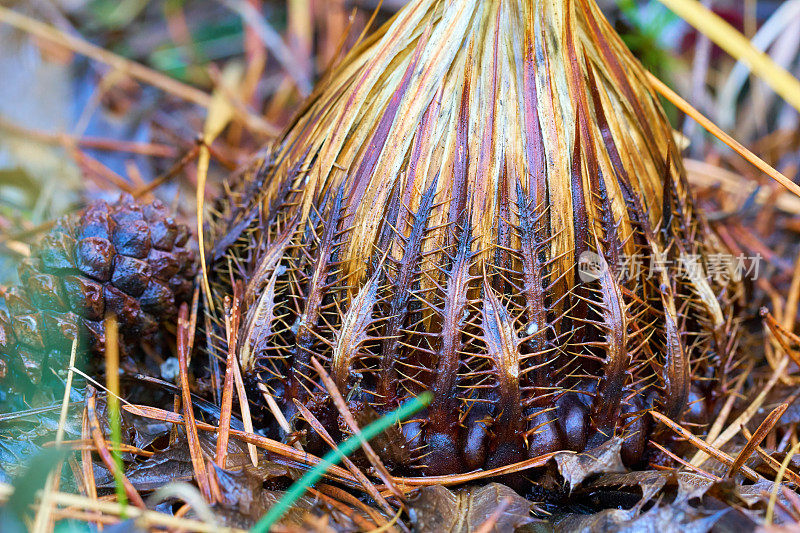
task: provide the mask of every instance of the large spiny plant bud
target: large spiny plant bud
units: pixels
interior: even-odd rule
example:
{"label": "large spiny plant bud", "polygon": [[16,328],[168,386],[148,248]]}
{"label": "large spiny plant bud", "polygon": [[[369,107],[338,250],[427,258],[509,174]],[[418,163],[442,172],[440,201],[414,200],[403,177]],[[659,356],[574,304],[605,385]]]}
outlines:
{"label": "large spiny plant bud", "polygon": [[[257,171],[244,176],[221,205],[213,226],[212,283],[216,303],[237,291],[242,317],[236,348],[245,373],[263,393],[274,396],[289,418],[298,423],[295,401],[303,402],[335,435],[343,427],[310,361],[319,358],[354,410],[386,412],[420,391],[431,390],[436,398],[421,418],[403,425],[411,454],[405,467],[441,474],[498,466],[559,449],[583,450],[616,435],[624,438],[623,457],[630,464],[640,461],[652,431],[646,411],[651,407],[680,420],[694,399],[706,404],[713,399],[714,383],[729,360],[726,318],[733,285],[707,276],[706,259],[715,249],[705,224],[693,208],[673,132],[642,70],[591,0],[413,0],[385,26],[351,52],[325,79]],[[215,315],[218,339],[224,339],[221,315]]]}
{"label": "large spiny plant bud", "polygon": [[105,345],[104,320],[107,315],[114,315],[118,321],[121,353],[134,353],[141,345],[154,340],[159,331],[159,323],[176,317],[178,304],[191,298],[192,280],[197,267],[195,254],[187,245],[190,231],[171,217],[167,208],[159,202],[141,206],[128,195],[124,195],[115,203],[95,202],[82,211],[62,217],[35,247],[30,257],[21,265],[19,274],[21,285],[5,291],[0,300],[0,366],[0,379],[20,390],[38,384],[67,369],[73,340],[78,336],[81,353],[103,355]]}

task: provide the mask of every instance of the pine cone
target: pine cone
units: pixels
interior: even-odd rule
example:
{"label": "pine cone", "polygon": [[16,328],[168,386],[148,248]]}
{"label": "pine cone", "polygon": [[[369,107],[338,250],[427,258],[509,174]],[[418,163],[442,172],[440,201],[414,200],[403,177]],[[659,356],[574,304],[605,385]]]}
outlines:
{"label": "pine cone", "polygon": [[0,382],[5,381],[20,389],[46,381],[49,376],[67,367],[73,339],[78,336],[82,354],[101,355],[104,351],[105,340],[103,321],[107,315],[115,315],[119,321],[120,347],[123,354],[133,354],[138,347],[155,339],[159,323],[175,317],[178,305],[191,297],[192,282],[197,266],[195,253],[187,247],[189,230],[169,216],[168,209],[158,201],[142,207],[130,195],[123,195],[116,203],[96,202],[82,211],[61,218],[32,251],[31,257],[22,263],[19,270],[20,286],[9,289],[0,298]]}

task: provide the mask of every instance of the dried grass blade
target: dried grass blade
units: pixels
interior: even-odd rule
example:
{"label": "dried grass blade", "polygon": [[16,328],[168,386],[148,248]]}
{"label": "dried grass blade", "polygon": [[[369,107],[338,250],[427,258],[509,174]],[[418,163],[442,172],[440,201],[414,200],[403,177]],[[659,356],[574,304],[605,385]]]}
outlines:
{"label": "dried grass blade", "polygon": [[778,490],[781,484],[781,482],[791,460],[800,450],[800,443],[796,443],[789,451],[781,464],[781,465],[773,485],[765,517],[765,522],[768,526],[772,524],[774,513],[774,509],[777,499]]}
{"label": "dried grass blade", "polygon": [[[258,388],[266,402],[270,411],[276,419],[282,430],[288,434],[292,433],[292,429],[288,421],[272,395],[263,383],[258,383]],[[299,450],[303,451],[302,445],[298,440],[292,445]]]}
{"label": "dried grass blade", "polygon": [[[777,473],[780,472],[781,463],[779,462],[765,451],[761,446],[757,446],[755,449],[764,462]],[[800,486],[800,475],[788,468],[785,472],[786,477],[790,478],[791,482],[799,486]],[[742,427],[742,432],[746,439],[750,439],[752,436],[746,427]]]}
{"label": "dried grass blade", "polygon": [[[105,318],[105,333],[106,386],[109,393],[106,402],[108,410],[108,422],[111,433],[112,445],[111,454],[119,471],[123,471],[123,464],[120,452],[121,434],[121,418],[119,396],[119,343],[118,322],[114,316],[110,315]],[[125,494],[117,482],[117,498],[124,506],[127,502],[125,500]]]}
{"label": "dried grass blade", "polygon": [[[129,518],[136,520],[137,524],[144,527],[151,526],[158,526],[202,533],[245,533],[244,530],[236,528],[225,528],[195,520],[179,518],[155,511],[130,507],[127,511]],[[79,495],[58,492],[53,494],[53,501],[59,505],[79,508],[91,511],[103,513],[97,520],[107,520],[111,517],[117,518],[122,515],[122,506],[115,502],[99,501]],[[14,491],[10,485],[0,482],[0,502],[7,501]]]}
{"label": "dried grass blade", "polygon": [[[39,511],[36,516],[33,531],[37,533],[42,533],[48,528],[52,528],[51,519],[52,508],[51,495],[52,491],[57,491],[62,469],[62,461],[58,461],[56,468],[49,475],[46,481]],[[63,443],[64,431],[68,409],[70,404],[69,400],[74,374],[72,370],[75,362],[78,343],[77,336],[72,343],[68,371],[55,440],[55,446],[60,447]]]}
{"label": "dried grass blade", "polygon": [[799,254],[795,261],[795,266],[790,287],[789,292],[786,298],[786,304],[783,316],[782,325],[786,331],[793,331],[796,323],[797,313],[800,301],[800,254]]}
{"label": "dried grass blade", "polygon": [[225,128],[234,116],[234,107],[227,96],[224,89],[238,84],[238,80],[241,76],[241,70],[237,68],[229,68],[223,74],[221,85],[214,92],[209,103],[208,112],[204,126],[203,139],[199,149],[197,168],[197,188],[196,192],[197,214],[197,230],[198,244],[203,277],[203,286],[209,308],[213,313],[215,308],[208,278],[208,269],[205,257],[204,226],[203,222],[204,218],[205,186],[209,168],[211,155],[210,146],[216,138]]}
{"label": "dried grass blade", "polygon": [[[247,395],[240,369],[238,364],[234,364],[234,383],[236,387],[243,424],[245,431],[249,433],[254,433],[254,428]],[[258,467],[258,456],[256,447],[251,443],[247,443],[247,446],[252,464]]]}
{"label": "dried grass blade", "polygon": [[224,304],[225,325],[227,337],[228,351],[221,403],[220,407],[219,430],[216,447],[215,462],[221,468],[226,469],[225,461],[227,453],[231,418],[234,383],[234,369],[237,365],[236,358],[236,333],[237,329],[232,322],[238,322],[237,318],[231,316],[232,311],[230,299],[226,297]]}
{"label": "dried grass blade", "polygon": [[747,38],[724,20],[696,0],[659,0],[666,6],[732,56],[748,65],[754,73],[766,83],[788,103],[800,112],[800,81],[780,66],[768,55],[756,49]]}

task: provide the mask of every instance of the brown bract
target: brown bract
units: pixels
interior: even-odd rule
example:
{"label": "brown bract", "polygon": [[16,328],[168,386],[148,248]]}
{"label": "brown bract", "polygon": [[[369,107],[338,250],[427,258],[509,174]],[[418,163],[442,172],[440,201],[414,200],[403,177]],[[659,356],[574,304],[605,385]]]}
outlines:
{"label": "brown bract", "polygon": [[[327,75],[276,145],[266,151],[261,165],[232,182],[230,194],[219,202],[211,228],[212,290],[218,307],[240,279],[245,285],[237,349],[246,377],[264,384],[299,430],[304,427],[294,402],[301,401],[335,438],[349,433],[310,363],[315,356],[324,364],[354,412],[384,412],[426,389],[436,397],[422,418],[404,423],[403,432],[411,453],[407,462],[392,467],[441,474],[502,465],[562,449],[584,450],[617,435],[623,439],[622,456],[629,465],[641,461],[651,432],[646,410],[653,405],[674,419],[711,406],[717,379],[732,367],[730,301],[738,285],[707,273],[706,257],[722,251],[693,207],[673,133],[639,63],[629,53],[592,0],[413,0],[379,31],[358,46]],[[209,331],[217,354],[226,354],[224,334]],[[596,269],[587,273],[577,267],[586,261]],[[323,444],[311,433],[310,450]]]}

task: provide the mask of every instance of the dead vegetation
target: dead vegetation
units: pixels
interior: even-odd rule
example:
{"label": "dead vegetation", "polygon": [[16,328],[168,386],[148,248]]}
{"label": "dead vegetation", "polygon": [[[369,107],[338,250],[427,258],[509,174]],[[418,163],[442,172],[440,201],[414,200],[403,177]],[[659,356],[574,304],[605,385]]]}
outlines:
{"label": "dead vegetation", "polygon": [[[131,519],[141,529],[200,531],[266,529],[262,517],[275,521],[273,531],[491,531],[685,529],[794,530],[800,523],[797,387],[800,368],[800,329],[797,316],[800,297],[800,201],[794,193],[800,160],[800,128],[795,121],[791,129],[743,127],[733,151],[702,138],[685,161],[686,178],[708,222],[709,239],[735,256],[759,257],[759,275],[744,281],[746,291],[732,295],[723,324],[715,339],[737,364],[718,378],[721,385],[711,408],[689,409],[682,419],[661,405],[648,412],[653,425],[648,462],[631,471],[622,461],[624,440],[617,437],[578,453],[553,450],[475,471],[424,475],[387,468],[386,458],[410,453],[397,444],[398,420],[414,414],[394,412],[402,400],[376,413],[352,412],[346,372],[313,357],[307,363],[323,385],[342,428],[332,437],[331,424],[301,402],[296,407],[308,426],[299,433],[291,427],[269,384],[255,391],[235,362],[252,338],[238,335],[242,325],[257,319],[246,312],[253,303],[252,288],[232,280],[213,315],[204,314],[202,282],[167,328],[176,341],[164,351],[149,351],[146,358],[116,361],[113,349],[105,351],[105,373],[87,376],[71,360],[63,367],[67,394],[38,392],[5,402],[0,450],[6,478],[0,488],[4,517],[19,517],[31,530],[46,531],[58,524],[108,525]],[[288,1],[284,44],[298,58],[287,68],[286,50],[265,36],[267,20],[252,20],[248,2],[225,2],[252,23],[243,31],[245,63],[207,63],[184,83],[79,38],[64,18],[42,23],[1,7],[0,21],[24,30],[45,53],[88,56],[97,67],[94,108],[140,109],[143,88],[158,89],[153,134],[145,141],[87,136],[79,127],[69,134],[55,133],[3,118],[0,129],[27,142],[52,146],[69,155],[84,182],[73,189],[74,199],[113,198],[122,190],[144,199],[159,197],[173,204],[184,221],[197,228],[213,199],[231,195],[222,177],[244,165],[241,181],[259,189],[271,151],[256,152],[285,125],[317,69],[339,60],[370,26],[370,10],[347,11],[343,2],[326,3],[309,12],[306,2]],[[44,221],[64,206],[48,200],[46,208],[2,212],[2,245],[13,261],[18,261],[50,226]],[[667,88],[656,84],[663,97],[710,129],[715,128]],[[256,293],[269,296],[271,283],[292,290],[273,264]],[[185,12],[171,12],[168,24],[176,42],[185,39]],[[357,453],[360,432],[370,427],[380,435]],[[123,171],[112,169],[101,153],[121,154]],[[745,93],[742,114],[765,104]],[[271,245],[286,234],[286,220],[269,237]],[[702,352],[708,339],[701,335],[687,345]],[[377,354],[395,335],[386,334],[372,346]],[[233,243],[212,243],[210,260]],[[388,266],[397,280],[403,273],[402,260]],[[277,430],[264,435],[262,422],[267,416]],[[312,439],[322,443],[316,455],[307,450]],[[252,411],[247,399],[259,398],[259,411]],[[702,403],[695,394],[687,399],[689,406]],[[420,207],[428,188],[418,187]],[[151,162],[143,175],[140,156]],[[289,330],[295,319],[281,318]],[[315,239],[324,247],[324,230]],[[116,345],[107,329],[106,342]]]}

